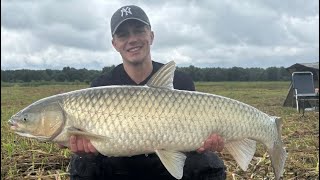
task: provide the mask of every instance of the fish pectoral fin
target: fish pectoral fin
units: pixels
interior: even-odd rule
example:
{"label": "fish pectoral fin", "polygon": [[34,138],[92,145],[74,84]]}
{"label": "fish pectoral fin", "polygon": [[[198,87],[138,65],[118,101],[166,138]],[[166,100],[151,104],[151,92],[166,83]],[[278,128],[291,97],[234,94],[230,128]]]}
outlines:
{"label": "fish pectoral fin", "polygon": [[241,168],[242,169],[245,171],[247,170],[249,164],[253,157],[256,150],[256,141],[249,139],[243,139],[243,140],[227,142],[225,145],[225,149],[230,153],[237,162]]}
{"label": "fish pectoral fin", "polygon": [[165,167],[171,175],[175,177],[177,179],[181,179],[183,175],[183,168],[185,163],[186,157],[186,155],[182,153],[177,151],[163,150],[155,150],[156,153]]}
{"label": "fish pectoral fin", "polygon": [[90,140],[104,140],[109,139],[108,137],[95,134],[88,132],[82,131],[78,129],[74,128],[70,127],[72,128],[68,128],[67,130],[68,134],[73,135],[80,136],[86,138]]}

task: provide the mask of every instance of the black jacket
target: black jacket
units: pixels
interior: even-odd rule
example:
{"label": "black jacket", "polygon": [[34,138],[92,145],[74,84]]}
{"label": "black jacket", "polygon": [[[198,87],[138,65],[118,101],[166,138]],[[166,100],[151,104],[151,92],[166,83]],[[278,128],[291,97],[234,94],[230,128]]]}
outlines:
{"label": "black jacket", "polygon": [[[143,155],[139,155],[130,157],[108,157],[101,155],[96,156],[88,154],[83,154],[81,155],[73,155],[71,161],[70,174],[71,180],[80,179],[129,179],[151,179],[174,180],[176,179],[169,174],[159,159],[154,153],[147,156]],[[191,152],[187,154],[186,164],[185,162],[183,180],[200,179],[225,179],[225,170],[224,165],[217,155],[211,152],[208,152],[200,154],[196,152]],[[142,85],[146,84],[153,74],[159,70],[164,65],[153,61],[153,70],[150,76],[145,80],[139,84],[136,84],[127,74],[124,69],[123,64],[118,65],[112,70],[110,74],[105,74],[100,76],[94,80],[91,85],[93,87],[111,85]],[[173,84],[175,89],[195,91],[195,87],[191,77],[179,71],[175,71]]]}

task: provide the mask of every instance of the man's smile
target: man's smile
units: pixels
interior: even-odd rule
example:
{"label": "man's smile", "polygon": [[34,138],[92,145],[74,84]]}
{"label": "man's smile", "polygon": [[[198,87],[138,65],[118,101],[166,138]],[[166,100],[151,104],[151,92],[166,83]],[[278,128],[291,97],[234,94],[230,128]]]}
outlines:
{"label": "man's smile", "polygon": [[127,51],[130,52],[135,52],[139,51],[142,47],[143,46],[136,46],[138,47],[133,47],[128,49]]}

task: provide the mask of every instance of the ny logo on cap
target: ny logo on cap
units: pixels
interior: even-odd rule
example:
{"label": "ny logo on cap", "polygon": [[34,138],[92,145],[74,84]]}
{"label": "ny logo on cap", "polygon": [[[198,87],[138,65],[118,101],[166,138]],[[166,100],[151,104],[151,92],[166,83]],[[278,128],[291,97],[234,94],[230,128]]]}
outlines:
{"label": "ny logo on cap", "polygon": [[126,8],[122,8],[121,11],[121,16],[122,18],[125,12],[125,16],[127,16],[129,14],[133,14],[131,12],[131,8],[129,7],[124,7]]}

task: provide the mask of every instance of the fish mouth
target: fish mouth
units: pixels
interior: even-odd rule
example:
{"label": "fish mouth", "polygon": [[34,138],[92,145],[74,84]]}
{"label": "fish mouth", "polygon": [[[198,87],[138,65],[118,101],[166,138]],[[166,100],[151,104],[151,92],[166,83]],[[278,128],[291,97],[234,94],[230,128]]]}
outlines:
{"label": "fish mouth", "polygon": [[17,122],[12,119],[11,118],[8,122],[9,125],[11,130],[16,131],[18,130],[18,126]]}

